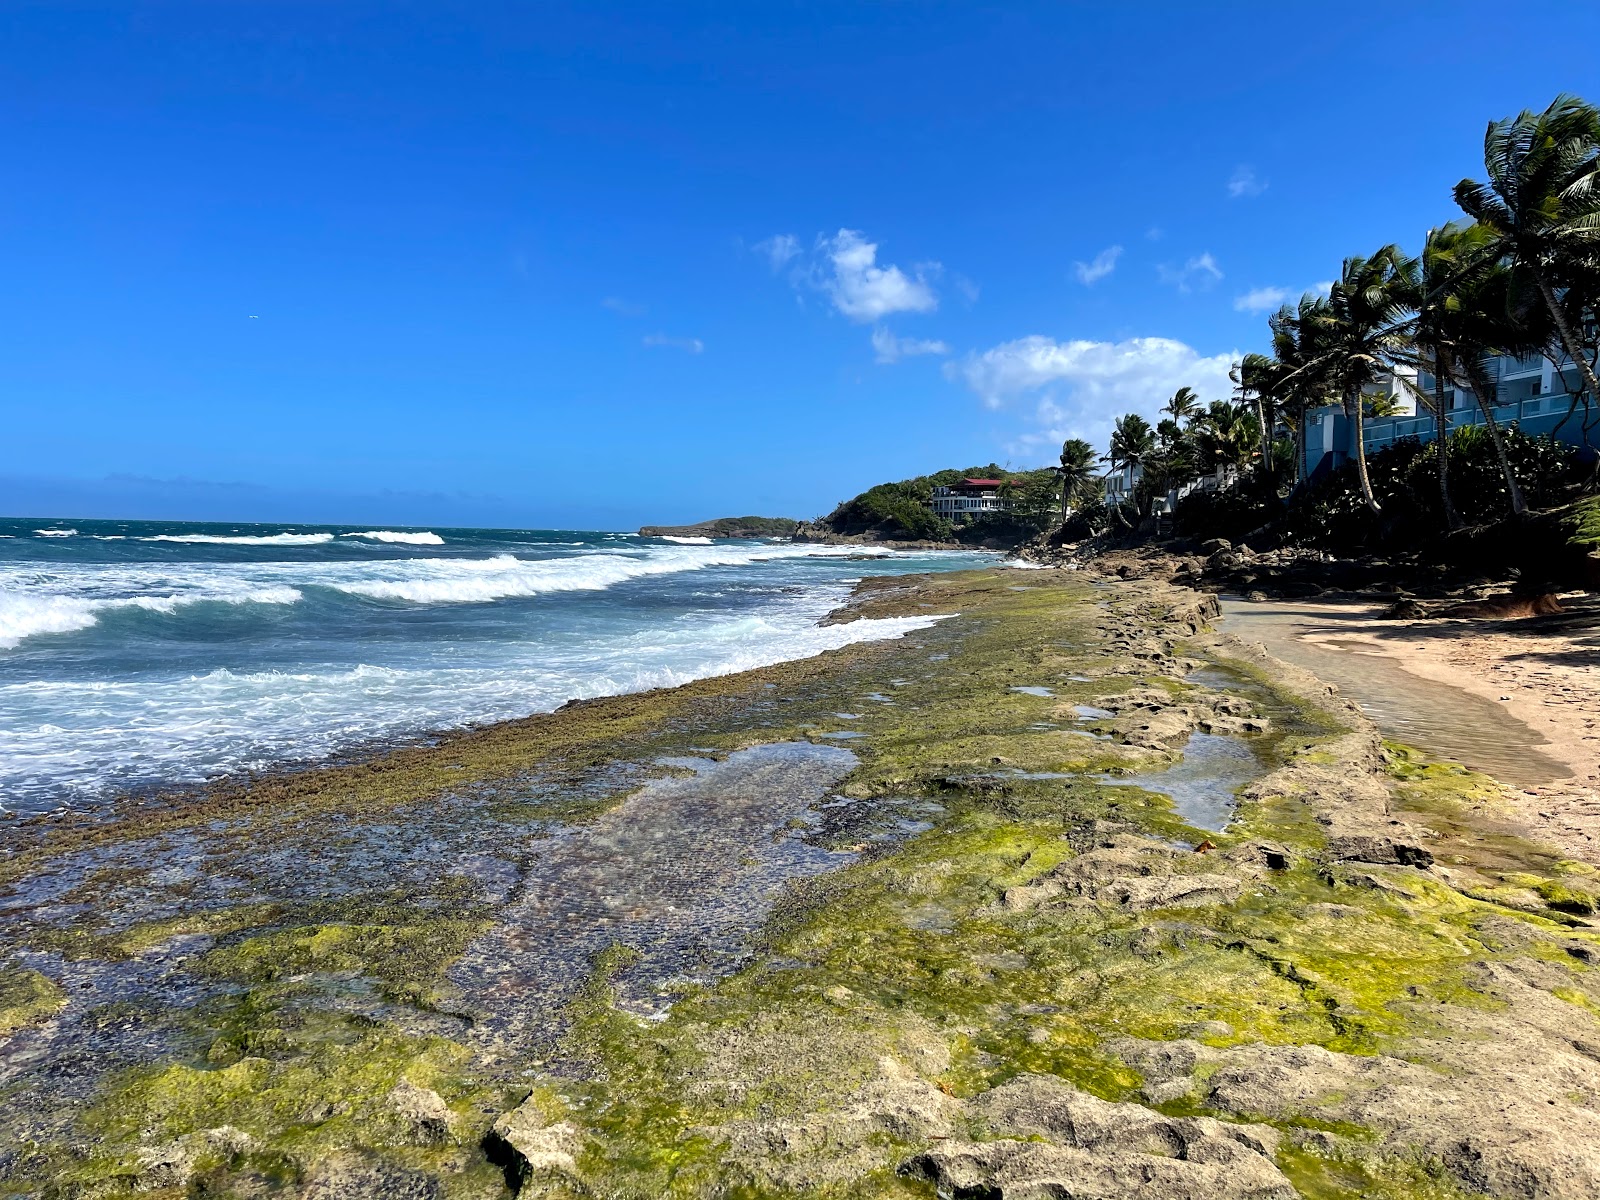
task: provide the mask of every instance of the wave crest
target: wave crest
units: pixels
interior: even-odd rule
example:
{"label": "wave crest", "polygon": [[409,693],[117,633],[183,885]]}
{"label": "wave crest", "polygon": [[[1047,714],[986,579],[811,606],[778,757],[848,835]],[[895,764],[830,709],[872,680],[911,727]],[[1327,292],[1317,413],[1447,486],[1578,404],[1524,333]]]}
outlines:
{"label": "wave crest", "polygon": [[346,533],[339,536],[346,538],[355,538],[390,543],[414,545],[443,545],[446,540],[434,532],[412,532],[376,530],[372,531]]}
{"label": "wave crest", "polygon": [[259,587],[241,592],[210,594],[201,592],[164,595],[93,599],[56,595],[31,595],[0,591],[0,650],[13,648],[26,638],[41,634],[74,632],[96,625],[102,612],[129,608],[171,614],[181,606],[198,603],[258,604],[293,604],[302,599],[302,593],[293,587]]}
{"label": "wave crest", "polygon": [[165,534],[142,537],[136,540],[148,542],[161,542],[189,544],[250,545],[310,545],[327,543],[334,539],[333,533],[314,533],[308,534],[283,533],[272,535],[220,535],[198,534]]}

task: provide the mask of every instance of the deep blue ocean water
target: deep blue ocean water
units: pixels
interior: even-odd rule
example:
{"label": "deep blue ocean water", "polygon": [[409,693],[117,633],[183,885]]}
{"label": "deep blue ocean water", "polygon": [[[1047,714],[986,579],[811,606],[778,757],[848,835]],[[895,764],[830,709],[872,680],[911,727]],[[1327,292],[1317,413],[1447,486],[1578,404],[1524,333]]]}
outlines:
{"label": "deep blue ocean water", "polygon": [[394,530],[341,527],[0,519],[0,808],[24,812],[88,803],[123,790],[199,782],[217,775],[319,757],[370,741],[527,715],[576,698],[640,690],[811,655],[857,640],[897,637],[933,618],[863,621],[823,628],[817,622],[865,575],[963,568],[991,557],[957,552],[875,552],[865,560],[858,549],[730,540],[644,538],[622,533],[456,529]]}

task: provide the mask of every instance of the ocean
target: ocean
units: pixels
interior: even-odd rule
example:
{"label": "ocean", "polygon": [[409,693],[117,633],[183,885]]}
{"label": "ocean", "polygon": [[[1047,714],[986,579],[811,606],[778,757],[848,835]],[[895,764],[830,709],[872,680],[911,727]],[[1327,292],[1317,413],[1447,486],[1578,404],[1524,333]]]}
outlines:
{"label": "ocean", "polygon": [[0,518],[0,810],[29,813],[94,804],[120,792],[200,783],[214,777],[326,756],[367,742],[524,716],[579,698],[644,690],[808,656],[855,641],[897,637],[933,622],[934,615],[818,626],[862,576],[964,568],[993,556],[545,530],[414,529]]}

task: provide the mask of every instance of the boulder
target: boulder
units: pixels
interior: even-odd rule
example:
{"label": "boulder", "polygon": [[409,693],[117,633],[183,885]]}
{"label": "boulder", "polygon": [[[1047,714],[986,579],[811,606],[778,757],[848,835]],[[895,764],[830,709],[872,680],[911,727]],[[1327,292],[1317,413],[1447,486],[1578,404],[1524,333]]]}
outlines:
{"label": "boulder", "polygon": [[980,1142],[949,1141],[903,1163],[901,1174],[933,1182],[940,1195],[1022,1200],[1049,1197],[1101,1200],[1133,1196],[1182,1197],[1186,1200],[1291,1200],[1298,1194],[1272,1161],[1280,1135],[1265,1125],[1227,1123],[1211,1118],[1170,1118],[1137,1104],[1105,1102],[1050,1076],[1023,1076],[978,1097],[970,1108],[996,1140]]}
{"label": "boulder", "polygon": [[581,1145],[581,1135],[570,1122],[549,1122],[531,1099],[496,1119],[484,1145],[489,1157],[505,1169],[509,1181],[521,1191],[530,1179],[551,1175],[577,1177],[576,1155]]}
{"label": "boulder", "polygon": [[454,1115],[442,1097],[435,1091],[420,1086],[403,1077],[388,1094],[387,1103],[405,1128],[407,1139],[418,1144],[429,1145],[443,1144],[452,1140]]}

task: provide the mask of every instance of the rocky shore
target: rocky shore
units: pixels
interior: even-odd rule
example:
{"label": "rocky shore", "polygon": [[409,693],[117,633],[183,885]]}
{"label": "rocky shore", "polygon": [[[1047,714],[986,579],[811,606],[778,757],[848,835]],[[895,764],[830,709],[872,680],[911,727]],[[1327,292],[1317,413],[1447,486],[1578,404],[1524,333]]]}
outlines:
{"label": "rocky shore", "polygon": [[1384,742],[1358,708],[1317,680],[1215,630],[1216,599],[1160,570],[1117,572],[1047,569],[868,580],[839,618],[937,612],[949,618],[905,638],[646,695],[604,699],[335,767],[128,808],[111,819],[13,822],[0,868],[0,1196],[593,1197],[1589,1197],[1600,1193],[1600,945],[1593,860],[1542,844],[1495,781]]}

